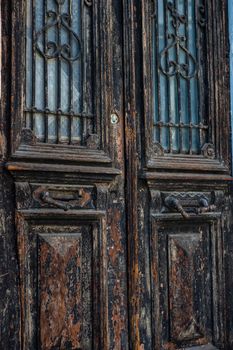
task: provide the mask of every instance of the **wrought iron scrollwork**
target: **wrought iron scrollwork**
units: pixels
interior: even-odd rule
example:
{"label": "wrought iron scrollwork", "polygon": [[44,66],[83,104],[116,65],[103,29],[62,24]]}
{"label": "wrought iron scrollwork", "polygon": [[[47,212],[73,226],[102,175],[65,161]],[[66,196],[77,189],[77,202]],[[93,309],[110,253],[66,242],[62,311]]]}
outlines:
{"label": "wrought iron scrollwork", "polygon": [[[47,59],[58,58],[62,58],[68,61],[75,61],[80,58],[81,50],[81,42],[79,36],[73,31],[71,26],[72,18],[71,14],[67,13],[62,13],[62,7],[66,0],[54,0],[58,7],[57,12],[50,10],[47,13],[47,22],[45,26],[41,30],[36,33],[35,40],[35,45],[37,50],[41,55]],[[56,28],[58,33],[56,41],[52,41],[47,39],[48,35],[44,35],[52,28]],[[61,34],[62,30],[68,33],[69,37],[72,38],[73,45],[69,42],[65,43],[61,41]],[[45,43],[43,45],[44,36],[46,37]],[[92,3],[89,0],[88,3]]]}
{"label": "wrought iron scrollwork", "polygon": [[201,27],[205,27],[206,23],[205,12],[205,7],[204,5],[200,5],[198,11],[199,9],[199,17],[198,22]]}
{"label": "wrought iron scrollwork", "polygon": [[84,4],[88,6],[88,7],[92,6],[92,0],[84,0]]}
{"label": "wrought iron scrollwork", "polygon": [[153,19],[156,15],[156,0],[152,0],[152,4],[153,8],[151,16]]}
{"label": "wrought iron scrollwork", "polygon": [[[167,37],[168,41],[168,45],[161,51],[160,56],[160,69],[162,73],[169,77],[179,74],[185,79],[189,80],[195,77],[197,70],[197,64],[196,60],[192,54],[185,45],[186,39],[185,35],[180,35],[179,30],[181,24],[187,25],[188,21],[185,15],[181,15],[173,4],[172,2],[167,2],[167,9],[170,13],[172,18],[171,23],[175,30],[175,33],[168,33]],[[176,51],[176,59],[169,59],[169,53],[172,49]],[[182,51],[186,58],[186,63],[181,62],[180,55]]]}
{"label": "wrought iron scrollwork", "polygon": [[180,14],[179,13],[175,7],[172,2],[168,2],[167,7],[167,8],[170,12],[172,17],[172,24],[174,28],[179,28],[181,24],[186,24],[187,22],[187,20],[185,16]]}

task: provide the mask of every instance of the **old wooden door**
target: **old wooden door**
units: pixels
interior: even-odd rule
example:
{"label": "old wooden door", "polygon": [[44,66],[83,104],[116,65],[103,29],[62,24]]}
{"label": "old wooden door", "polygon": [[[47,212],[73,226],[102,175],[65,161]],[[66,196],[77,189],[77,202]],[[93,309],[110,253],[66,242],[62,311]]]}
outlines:
{"label": "old wooden door", "polygon": [[[2,138],[3,170],[8,172],[4,179],[3,218],[6,235],[3,247],[9,251],[5,253],[5,269],[12,269],[11,282],[7,270],[4,281],[8,286],[5,290],[2,308],[8,308],[1,329],[1,349],[7,350],[14,349],[106,349],[127,347],[127,281],[124,176],[124,131],[122,45],[123,28],[122,23],[122,8],[117,2],[80,0],[14,0],[2,2],[2,88],[2,123],[5,133]],[[15,220],[15,231],[11,228]]]}
{"label": "old wooden door", "polygon": [[0,298],[0,348],[4,350],[112,349],[153,350],[194,349],[212,350],[233,348],[232,291],[233,280],[231,263],[232,247],[229,185],[230,181],[230,136],[228,82],[228,49],[226,0],[12,0],[1,2],[1,167]]}
{"label": "old wooden door", "polygon": [[[128,251],[130,343],[133,349],[156,349],[160,350],[189,349],[233,349],[232,336],[231,254],[232,250],[229,192],[230,172],[230,158],[228,73],[227,1],[209,0],[145,0],[140,3],[136,1],[132,10],[130,40],[131,73],[130,77],[131,111],[126,111],[126,151],[127,169],[126,176],[128,195],[126,202],[128,207]],[[134,125],[131,119],[134,114]]]}

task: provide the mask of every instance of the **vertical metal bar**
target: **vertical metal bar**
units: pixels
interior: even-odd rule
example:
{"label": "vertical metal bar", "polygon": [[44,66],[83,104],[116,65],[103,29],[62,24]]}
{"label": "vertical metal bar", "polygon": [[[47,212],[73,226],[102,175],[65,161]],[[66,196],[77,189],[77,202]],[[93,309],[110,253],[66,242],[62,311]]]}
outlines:
{"label": "vertical metal bar", "polygon": [[34,130],[35,130],[35,119],[36,117],[34,113],[35,105],[35,89],[36,69],[36,49],[35,45],[36,39],[36,11],[35,0],[31,0],[32,2],[32,103],[31,122],[31,129]]}
{"label": "vertical metal bar", "polygon": [[[170,102],[170,81],[169,77],[166,76],[167,86],[167,93],[168,109],[168,113],[169,123],[172,123],[171,100]],[[167,48],[168,42],[168,17],[167,4],[167,0],[164,0],[164,7],[165,25],[165,45]],[[170,153],[172,150],[172,127],[170,126],[168,126],[169,139],[168,152]],[[166,56],[166,69],[168,72],[169,68],[169,62],[168,64],[169,58],[169,54],[167,51]]]}
{"label": "vertical metal bar", "polygon": [[[179,126],[177,148],[178,153],[182,153],[183,144],[181,127],[180,127],[182,111],[181,110],[182,106],[181,105],[181,93],[180,80],[180,76],[178,72],[177,77],[177,89],[178,107],[178,116],[179,120],[175,122],[177,123],[178,121]],[[176,61],[178,64],[179,60],[179,45],[177,42],[176,47]],[[175,34],[177,38],[179,36],[179,32],[178,28],[180,28],[176,25],[175,30]],[[176,0],[175,5],[176,3],[176,9],[178,12],[179,4],[179,0]]]}
{"label": "vertical metal bar", "polygon": [[[44,112],[45,110],[44,117],[45,135],[45,143],[48,143],[48,64],[47,59],[48,58],[44,57],[44,101],[45,105]],[[46,26],[47,14],[47,0],[44,0],[44,27]],[[46,52],[46,47],[48,40],[48,34],[46,30],[44,33],[44,52]]]}
{"label": "vertical metal bar", "polygon": [[[95,63],[91,65],[95,67],[92,72],[93,81],[94,80],[98,79],[97,64],[97,56],[96,52],[98,45],[98,37],[97,30],[96,30],[98,26],[98,19],[96,15],[93,14],[97,13],[97,10],[98,6],[97,2],[93,1],[92,8],[92,14],[91,12],[92,18],[92,44],[92,62]],[[92,114],[96,115],[96,111],[98,108],[98,104],[96,100],[97,94],[97,85],[92,83],[91,85],[92,107],[91,114]],[[93,132],[98,134],[98,130],[102,129],[101,128],[101,124],[99,118],[93,118],[92,121],[93,128]]]}
{"label": "vertical metal bar", "polygon": [[151,47],[151,53],[150,57],[151,63],[151,96],[152,94],[151,101],[152,101],[151,106],[151,110],[153,117],[153,142],[157,142],[158,127],[156,125],[156,120],[158,112],[157,95],[157,73],[156,69],[157,65],[156,58],[156,37],[155,33],[156,19],[156,1],[152,0],[151,0],[151,4],[150,11],[152,19],[151,22],[151,38],[152,42]]}
{"label": "vertical metal bar", "polygon": [[[86,57],[85,62],[86,62],[85,73],[85,78],[83,82],[85,85],[85,92],[83,97],[85,97],[84,104],[85,102],[84,112],[88,114],[89,114],[93,112],[92,89],[91,79],[92,75],[93,57],[93,16],[93,5],[94,7],[93,3],[91,6],[86,6],[85,26],[84,33],[86,33],[85,41],[86,45],[86,49],[85,53]],[[87,118],[87,130],[89,133],[93,133],[94,129],[93,121],[89,118]]]}
{"label": "vertical metal bar", "polygon": [[[83,112],[85,88],[84,83],[84,75],[83,73],[85,68],[84,63],[85,65],[85,59],[86,51],[84,47],[84,46],[86,43],[83,37],[86,28],[85,27],[85,11],[84,7],[85,5],[84,1],[81,1],[80,7],[81,7],[80,19],[81,21],[81,32],[80,36],[81,38],[81,42],[83,46],[82,48],[81,61],[80,81],[81,82],[80,86],[81,100],[81,115],[84,111]],[[81,144],[83,144],[84,140],[84,135],[86,132],[87,127],[86,126],[87,121],[86,118],[82,118],[82,116],[80,122],[81,126],[80,130],[81,134]],[[85,122],[85,126],[84,124]]]}
{"label": "vertical metal bar", "polygon": [[[196,57],[198,66],[197,81],[197,90],[198,102],[197,100],[198,106],[198,119],[196,123],[197,124],[198,124],[203,121],[202,118],[202,112],[203,98],[202,94],[204,94],[203,87],[202,88],[203,81],[201,84],[200,77],[200,71],[201,67],[200,62],[200,53],[199,48],[200,42],[201,40],[199,27],[198,20],[199,13],[198,12],[199,1],[194,0],[194,13],[195,17],[194,19],[195,23],[195,27],[196,35],[195,33],[196,41]],[[204,142],[204,134],[203,136],[204,130],[205,129],[199,128],[199,138],[200,138],[198,147],[200,148]],[[197,135],[198,133],[198,128],[197,130]]]}
{"label": "vertical metal bar", "polygon": [[[28,36],[27,32],[28,28],[28,18],[30,18],[28,13],[30,7],[28,8],[30,1],[25,7],[25,12],[24,16],[25,16],[24,30],[25,36],[24,41],[25,59],[24,61],[26,66],[28,64]],[[30,108],[31,107],[29,103],[29,106],[27,102],[28,91],[27,86],[28,78],[26,69],[25,68],[24,75],[25,73],[24,86],[24,109]],[[24,128],[27,128],[28,126],[28,118],[30,124],[30,114],[27,112],[25,112],[24,115]],[[0,25],[0,38],[2,38],[1,30],[2,30],[1,26],[1,22]],[[1,41],[0,39],[0,52],[2,52]],[[1,61],[0,63],[0,73],[1,71]],[[0,12],[1,10],[1,3],[0,5]],[[1,86],[0,87],[0,92],[1,90]],[[29,58],[30,60],[31,58],[31,57]],[[30,125],[29,128],[31,127]],[[1,84],[1,80],[0,83]]]}
{"label": "vertical metal bar", "polygon": [[[156,40],[155,39],[156,50],[156,54],[157,66],[156,64],[157,72],[154,73],[157,74],[157,85],[158,91],[157,89],[158,99],[158,122],[162,121],[161,120],[161,97],[160,78],[160,67],[159,69],[160,61],[159,42],[159,31],[158,12],[158,1],[155,1],[156,5],[155,6],[156,11],[155,12],[155,33],[154,33]],[[159,130],[159,142],[161,143],[162,140],[161,129],[158,125],[157,127]]]}
{"label": "vertical metal bar", "polygon": [[[233,16],[232,18],[233,10],[233,3],[232,1],[228,1],[228,21],[230,40],[230,84],[231,88],[230,92],[231,96],[231,124],[233,127]],[[233,140],[231,140],[231,145],[232,153],[233,155]],[[233,170],[233,161],[232,163],[232,172]]]}
{"label": "vertical metal bar", "polygon": [[[192,152],[192,134],[191,121],[192,123],[191,116],[192,112],[191,97],[191,86],[189,78],[187,81],[188,87],[187,93],[188,107],[188,119],[187,123],[191,124],[188,130],[189,134],[189,148],[188,153],[191,154]],[[186,27],[186,46],[189,51],[189,10],[188,2],[191,0],[187,0],[187,3],[185,0],[185,4],[186,8],[185,10],[187,21],[185,29]],[[186,61],[188,72],[189,70],[189,60],[187,56]]]}
{"label": "vertical metal bar", "polygon": [[[57,143],[60,143],[61,137],[61,56],[59,51],[57,66]],[[59,18],[57,25],[57,34],[58,46],[58,50],[60,50],[61,46],[61,18]],[[61,6],[62,6],[59,2],[58,5],[58,16],[62,15],[61,14]]]}
{"label": "vertical metal bar", "polygon": [[[72,115],[74,111],[73,110],[73,65],[72,61],[69,61],[69,110],[70,114],[68,126],[69,130],[68,136],[69,138],[69,144],[71,144],[72,140],[72,133],[73,117]],[[70,22],[69,24],[71,28],[72,26],[72,0],[69,0],[69,8]],[[72,36],[70,32],[69,31],[69,36],[70,54],[70,58],[72,55]]]}

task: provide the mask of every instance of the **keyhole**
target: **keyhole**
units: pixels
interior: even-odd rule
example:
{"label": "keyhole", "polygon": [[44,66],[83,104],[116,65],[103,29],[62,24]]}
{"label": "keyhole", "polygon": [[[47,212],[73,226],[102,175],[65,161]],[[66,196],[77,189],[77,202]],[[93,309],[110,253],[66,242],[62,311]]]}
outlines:
{"label": "keyhole", "polygon": [[119,118],[116,113],[112,113],[111,116],[111,123],[114,125],[118,124],[119,120]]}

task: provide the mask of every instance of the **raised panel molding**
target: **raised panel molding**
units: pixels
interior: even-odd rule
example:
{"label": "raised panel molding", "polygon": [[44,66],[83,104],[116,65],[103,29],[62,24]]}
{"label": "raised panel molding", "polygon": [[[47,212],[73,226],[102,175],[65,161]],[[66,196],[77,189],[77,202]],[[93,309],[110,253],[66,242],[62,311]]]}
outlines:
{"label": "raised panel molding", "polygon": [[224,317],[222,308],[223,284],[224,279],[222,267],[221,236],[218,220],[207,218],[181,222],[178,218],[174,218],[170,221],[152,214],[151,239],[151,264],[153,332],[153,340],[155,349],[173,350],[182,348],[189,349],[222,349],[223,343],[224,325],[223,321]]}
{"label": "raised panel molding", "polygon": [[18,235],[18,246],[20,266],[20,294],[22,310],[21,320],[22,340],[22,348],[26,350],[41,348],[46,349],[59,348],[82,349],[102,349],[108,347],[106,338],[101,337],[102,332],[106,332],[105,325],[107,321],[105,311],[107,300],[107,287],[104,267],[106,263],[106,249],[104,236],[106,235],[106,222],[104,212],[96,211],[79,211],[75,210],[61,214],[61,210],[55,210],[46,211],[36,210],[18,210],[16,226]]}
{"label": "raised panel molding", "polygon": [[201,215],[206,214],[215,218],[221,215],[222,212],[226,203],[225,196],[225,192],[220,190],[198,191],[189,191],[183,192],[175,190],[173,191],[158,191],[154,184],[150,184],[151,212],[152,214],[157,215],[162,217],[171,214],[176,214],[182,218],[188,219],[196,216],[198,217]]}
{"label": "raised panel molding", "polygon": [[227,205],[226,189],[215,190],[210,187],[206,190],[200,186],[199,191],[193,191],[196,185],[192,184],[190,191],[181,191],[174,184],[166,187],[162,185],[160,191],[157,183],[149,182],[151,235],[151,268],[152,316],[153,347],[157,349],[172,350],[184,348],[189,349],[222,349],[224,345],[225,311],[224,304],[224,278],[223,241],[225,213]]}
{"label": "raised panel molding", "polygon": [[22,349],[33,350],[38,348],[49,349],[57,348],[84,349],[99,349],[108,348],[108,318],[106,314],[108,302],[107,269],[106,271],[107,257],[106,237],[107,233],[107,211],[110,192],[109,187],[109,182],[98,182],[90,184],[86,180],[77,184],[66,184],[60,179],[60,183],[15,182],[16,208],[16,229],[18,241],[18,250],[20,269],[21,329]]}
{"label": "raised panel molding", "polygon": [[92,267],[93,262],[90,231],[83,229],[83,233],[63,234],[38,234],[38,248],[34,255],[39,256],[38,263],[38,297],[39,315],[40,333],[39,337],[42,348],[46,349],[50,349],[54,347],[61,348],[91,348],[92,340]]}
{"label": "raised panel molding", "polygon": [[[200,311],[196,309],[199,302],[203,307],[205,304],[203,294],[209,297],[209,304],[211,300],[210,294],[208,289],[209,283],[205,269],[209,254],[207,256],[203,256],[204,252],[201,246],[202,241],[201,232],[198,232],[193,234],[185,233],[184,235],[178,234],[170,234],[168,238],[168,264],[169,274],[168,278],[169,282],[168,289],[169,287],[170,311],[170,320],[171,338],[177,343],[192,341],[194,339],[201,339],[205,337],[203,333],[203,327],[200,323]],[[211,310],[211,306],[208,304],[207,316]],[[205,281],[208,286],[205,289]]]}
{"label": "raised panel molding", "polygon": [[47,184],[41,184],[25,182],[16,182],[15,185],[16,206],[17,210],[50,209],[61,209],[65,212],[72,210],[88,210],[94,213],[100,211],[106,211],[109,195],[109,184],[103,183],[92,185],[69,185]]}
{"label": "raised panel molding", "polygon": [[96,188],[93,186],[84,185],[84,186],[51,185],[45,184],[31,184],[27,183],[16,183],[16,201],[17,209],[26,209],[33,208],[37,209],[42,208],[59,208],[65,211],[73,209],[96,209]]}

